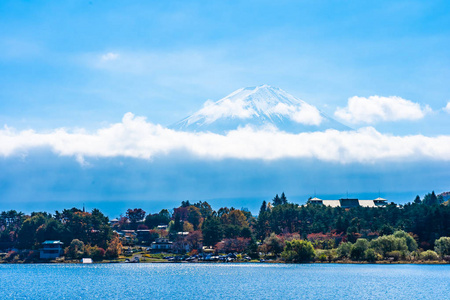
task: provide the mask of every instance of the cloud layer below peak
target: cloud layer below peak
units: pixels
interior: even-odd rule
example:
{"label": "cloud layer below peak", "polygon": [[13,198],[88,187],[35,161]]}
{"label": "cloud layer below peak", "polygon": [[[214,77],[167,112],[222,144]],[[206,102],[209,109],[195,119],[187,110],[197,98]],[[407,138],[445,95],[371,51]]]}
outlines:
{"label": "cloud layer below peak", "polygon": [[303,159],[311,159],[339,163],[373,163],[379,161],[408,161],[427,160],[450,161],[450,136],[446,135],[434,137],[420,135],[398,136],[383,134],[371,127],[362,128],[356,131],[342,131],[332,130],[294,134],[279,131],[275,129],[258,129],[247,127],[229,132],[225,135],[210,133],[191,133],[172,130],[146,121],[144,117],[136,117],[130,113],[126,113],[122,121],[90,133],[84,130],[72,131],[60,129],[44,133],[31,130],[19,131],[6,127],[0,131],[0,155],[6,157],[25,154],[33,149],[46,148],[61,156],[70,156],[75,158],[82,164],[86,163],[86,159],[95,157],[128,157],[144,159],[154,159],[158,156],[183,153],[203,159],[219,160],[229,158],[250,160],[272,160],[288,158]]}

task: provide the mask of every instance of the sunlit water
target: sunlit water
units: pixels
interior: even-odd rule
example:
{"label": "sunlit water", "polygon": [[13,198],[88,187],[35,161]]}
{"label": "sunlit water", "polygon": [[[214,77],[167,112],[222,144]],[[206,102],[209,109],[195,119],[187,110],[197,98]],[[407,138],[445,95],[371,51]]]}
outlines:
{"label": "sunlit water", "polygon": [[200,298],[229,299],[396,299],[450,299],[450,265],[356,265],[322,264],[291,265],[281,264],[96,264],[90,265],[68,264],[10,265],[0,265],[0,299],[188,299]]}

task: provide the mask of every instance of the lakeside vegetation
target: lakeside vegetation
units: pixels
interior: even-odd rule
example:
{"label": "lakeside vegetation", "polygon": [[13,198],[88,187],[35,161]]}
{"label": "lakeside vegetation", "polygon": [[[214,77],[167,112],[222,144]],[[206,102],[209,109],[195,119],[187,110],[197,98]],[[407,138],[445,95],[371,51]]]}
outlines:
{"label": "lakeside vegetation", "polygon": [[310,204],[302,205],[290,203],[284,194],[278,195],[269,202],[262,203],[258,216],[253,216],[248,210],[222,207],[215,212],[207,202],[190,203],[184,200],[180,206],[172,210],[164,209],[157,213],[148,214],[141,208],[129,209],[124,216],[112,221],[96,208],[89,212],[74,208],[53,213],[37,212],[27,215],[13,210],[0,212],[0,262],[40,262],[39,250],[45,240],[61,240],[64,244],[64,256],[57,261],[77,261],[85,256],[97,261],[123,261],[137,253],[142,261],[152,262],[165,261],[166,255],[160,254],[150,247],[159,237],[169,240],[171,257],[193,261],[243,261],[254,260],[296,262],[434,262],[445,263],[450,261],[450,206],[432,192],[421,199],[417,196],[413,202],[402,205],[389,204],[385,207],[374,207],[334,208]]}

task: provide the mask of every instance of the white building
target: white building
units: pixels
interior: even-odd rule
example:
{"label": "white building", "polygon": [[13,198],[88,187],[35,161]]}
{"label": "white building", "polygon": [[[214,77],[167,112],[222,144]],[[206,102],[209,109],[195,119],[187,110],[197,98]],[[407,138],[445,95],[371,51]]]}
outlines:
{"label": "white building", "polygon": [[154,242],[152,242],[151,247],[152,250],[157,250],[161,251],[166,250],[171,250],[172,248],[172,242],[170,241],[166,238],[159,238]]}
{"label": "white building", "polygon": [[364,207],[383,207],[387,205],[387,200],[380,197],[372,200],[360,200],[355,198],[349,199],[351,198],[343,198],[336,200],[328,200],[320,199],[316,197],[312,198],[308,202],[312,204],[328,206],[332,207],[336,207],[349,208],[361,206]]}

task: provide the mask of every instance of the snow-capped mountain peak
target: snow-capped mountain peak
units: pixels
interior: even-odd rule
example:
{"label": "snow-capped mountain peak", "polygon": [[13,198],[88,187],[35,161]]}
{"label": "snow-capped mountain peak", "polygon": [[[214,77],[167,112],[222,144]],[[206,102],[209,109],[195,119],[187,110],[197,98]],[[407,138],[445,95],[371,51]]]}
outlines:
{"label": "snow-capped mountain peak", "polygon": [[190,116],[170,126],[174,129],[192,131],[225,131],[232,130],[244,125],[263,126],[272,125],[281,130],[290,131],[302,131],[321,130],[320,128],[323,123],[336,123],[335,125],[345,126],[326,116],[322,113],[314,106],[303,101],[295,97],[281,89],[265,85],[243,88],[237,90],[216,102],[209,100],[205,102],[202,108]]}

